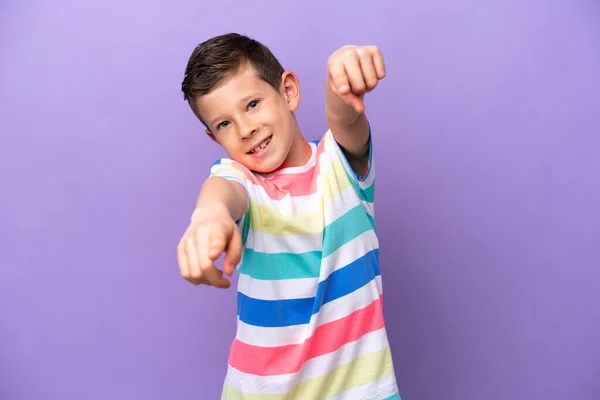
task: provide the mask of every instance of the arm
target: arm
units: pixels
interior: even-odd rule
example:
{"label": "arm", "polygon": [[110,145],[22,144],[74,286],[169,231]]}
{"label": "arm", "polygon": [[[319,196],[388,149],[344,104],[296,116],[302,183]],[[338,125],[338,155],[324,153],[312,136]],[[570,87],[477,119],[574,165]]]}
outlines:
{"label": "arm", "polygon": [[194,214],[202,212],[204,210],[210,210],[215,213],[222,212],[226,212],[234,222],[243,217],[247,209],[247,194],[245,189],[239,184],[221,177],[215,176],[207,179],[202,186],[198,197]]}
{"label": "arm", "polygon": [[[241,184],[219,177],[215,176],[207,179],[202,186],[197,202],[196,208],[193,213],[189,225],[181,239],[177,248],[178,260],[181,275],[190,282],[196,284],[205,284],[227,289],[230,285],[230,281],[223,276],[223,272],[231,276],[236,265],[240,262],[243,246],[241,234],[235,221],[241,218],[248,208],[247,193]],[[214,262],[225,252],[223,271],[217,269]]]}
{"label": "arm", "polygon": [[380,51],[374,46],[359,47],[355,46],[345,46],[332,54],[328,62],[328,77],[326,87],[326,114],[329,126],[334,137],[345,153],[352,167],[361,176],[368,166],[369,142],[369,124],[365,114],[364,95],[375,88],[380,80],[385,77],[385,66]]}

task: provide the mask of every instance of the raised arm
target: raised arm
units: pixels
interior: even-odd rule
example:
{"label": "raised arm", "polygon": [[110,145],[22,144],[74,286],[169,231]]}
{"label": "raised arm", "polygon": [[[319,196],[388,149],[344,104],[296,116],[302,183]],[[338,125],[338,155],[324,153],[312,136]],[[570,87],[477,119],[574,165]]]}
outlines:
{"label": "raised arm", "polygon": [[362,176],[368,167],[369,141],[369,125],[365,114],[364,95],[375,88],[380,80],[384,78],[386,74],[384,60],[378,48],[374,46],[353,46],[349,45],[341,48],[332,54],[327,63],[328,75],[326,87],[326,114],[329,126],[334,137],[343,150],[356,173]]}

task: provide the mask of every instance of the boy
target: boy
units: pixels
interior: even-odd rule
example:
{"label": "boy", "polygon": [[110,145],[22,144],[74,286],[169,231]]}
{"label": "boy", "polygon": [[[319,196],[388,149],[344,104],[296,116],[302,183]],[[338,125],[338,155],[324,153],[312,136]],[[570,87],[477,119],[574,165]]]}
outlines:
{"label": "boy", "polygon": [[[299,82],[295,74],[284,69],[268,49],[257,41],[238,34],[226,34],[201,43],[190,57],[181,88],[194,113],[206,127],[206,134],[225,149],[230,158],[217,161],[203,185],[189,226],[178,247],[178,260],[182,277],[193,283],[226,288],[231,285],[227,278],[239,264],[237,334],[231,347],[222,399],[367,399],[371,400],[400,399],[382,313],[382,291],[378,260],[378,243],[373,216],[374,165],[372,161],[371,132],[364,110],[363,96],[385,76],[384,60],[376,47],[345,46],[333,53],[328,62],[328,79],[326,87],[326,112],[329,129],[319,141],[310,143],[302,136],[294,115],[300,100]],[[214,261],[225,253],[223,271],[216,268]]]}

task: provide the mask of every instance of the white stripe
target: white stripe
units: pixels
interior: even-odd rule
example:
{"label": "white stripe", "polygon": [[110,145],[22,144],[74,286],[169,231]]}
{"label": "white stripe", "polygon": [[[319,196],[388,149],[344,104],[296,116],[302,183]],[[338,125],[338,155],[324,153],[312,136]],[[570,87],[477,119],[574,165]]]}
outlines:
{"label": "white stripe", "polygon": [[302,343],[312,336],[316,328],[326,323],[338,320],[347,316],[355,311],[364,308],[380,297],[381,293],[381,276],[377,276],[375,280],[347,295],[322,305],[318,313],[312,315],[309,323],[305,324],[282,327],[263,327],[246,324],[238,318],[236,338],[242,342],[251,345],[265,347],[274,347]]}
{"label": "white stripe", "polygon": [[392,395],[398,391],[396,379],[394,374],[391,374],[374,382],[351,389],[336,396],[327,399],[330,400],[354,400],[358,399],[371,400],[380,400]]}
{"label": "white stripe", "polygon": [[325,225],[329,225],[357,206],[362,203],[353,186],[350,186],[340,193],[340,195],[325,204]]}
{"label": "white stripe", "polygon": [[373,202],[363,201],[362,202],[363,207],[368,214],[372,217],[374,218],[375,217],[374,212],[374,204]]}
{"label": "white stripe", "polygon": [[288,235],[284,237],[266,233],[254,231],[250,229],[248,233],[247,239],[245,247],[258,252],[271,253],[275,253],[288,252],[296,254],[313,251],[321,251],[323,234],[322,233],[311,235]]}
{"label": "white stripe", "polygon": [[385,328],[382,328],[376,331],[368,333],[357,340],[344,345],[336,351],[308,360],[298,372],[289,374],[262,376],[244,373],[234,368],[229,365],[227,375],[225,379],[226,383],[245,393],[278,394],[290,392],[298,383],[325,375],[340,365],[351,362],[358,357],[379,351],[389,346]]}
{"label": "white stripe", "polygon": [[262,186],[250,185],[252,205],[267,207],[273,210],[272,212],[278,213],[286,215],[286,219],[297,213],[313,213],[315,217],[322,213],[325,215],[325,225],[329,224],[345,214],[347,212],[363,202],[360,199],[353,186],[349,186],[341,192],[334,198],[326,202],[323,209],[323,191],[319,189],[315,193],[305,196],[287,196],[279,200],[272,200],[268,195]]}
{"label": "white stripe", "polygon": [[[262,185],[255,184],[248,180],[246,183],[252,199],[253,204],[269,207],[281,213],[302,212],[321,213],[323,204],[321,199],[323,195],[322,179],[317,179],[317,187],[315,193],[302,196],[295,196],[287,195],[280,199],[272,199]],[[336,196],[325,204],[325,215],[329,215],[328,211],[335,211],[328,223],[333,220],[360,203],[358,195],[353,186],[349,186]],[[320,175],[323,176],[323,170]]]}
{"label": "white stripe", "polygon": [[364,190],[372,186],[375,180],[375,160],[373,156],[370,161],[369,171],[368,174],[367,178],[363,181],[357,180],[359,187]]}
{"label": "white stripe", "polygon": [[[253,200],[256,204],[269,206],[274,208],[281,212],[290,211],[292,210],[306,212],[313,212],[321,208],[321,203],[320,198],[322,191],[320,185],[322,180],[317,178],[316,181],[317,186],[315,193],[303,196],[295,196],[287,195],[280,199],[273,199],[270,197],[262,184],[256,184],[249,180],[246,180],[246,183],[253,194]],[[323,176],[331,168],[332,162],[330,155],[322,153],[319,159],[319,176]],[[263,182],[269,182],[269,180],[257,175]]]}
{"label": "white stripe", "polygon": [[376,233],[372,230],[368,230],[350,241],[341,246],[328,256],[322,260],[320,274],[320,281],[326,280],[333,272],[342,268],[362,257],[369,252],[379,248],[379,243]]}
{"label": "white stripe", "polygon": [[[246,248],[265,253],[279,253],[284,252],[297,254],[312,251],[322,251],[322,244],[323,232],[310,235],[289,235],[281,236],[273,234],[255,231],[250,228],[245,245]],[[324,225],[328,225],[341,217],[350,210],[361,203],[356,193],[351,186],[339,195],[335,200],[331,201],[326,204],[324,213],[325,217]],[[254,221],[253,223],[260,223],[260,221]],[[369,210],[365,209],[366,213]]]}
{"label": "white stripe", "polygon": [[238,291],[251,298],[263,300],[274,300],[297,299],[310,298],[315,296],[319,280],[318,278],[305,278],[278,280],[271,280],[255,279],[245,274],[240,274],[238,281]]}
{"label": "white stripe", "polygon": [[370,251],[378,248],[379,243],[376,235],[374,231],[370,230],[363,233],[347,243],[339,247],[335,252],[324,258],[321,262],[319,278],[306,278],[275,280],[271,280],[255,279],[245,274],[240,274],[238,282],[238,291],[254,299],[269,300],[277,300],[307,298],[315,297],[319,282],[328,278],[333,272],[346,266],[360,258]]}
{"label": "white stripe", "polygon": [[267,206],[275,209],[279,212],[315,212],[321,208],[321,192],[317,189],[314,193],[303,196],[292,196],[289,194],[280,199],[271,199],[263,186],[254,184],[247,180],[248,187],[252,194],[252,202],[257,205]]}
{"label": "white stripe", "polygon": [[306,171],[313,167],[314,167],[316,161],[317,147],[315,143],[310,142],[309,144],[311,148],[311,156],[309,160],[305,165],[296,167],[290,167],[284,168],[272,173],[265,174],[259,175],[263,180],[268,180],[275,176],[282,174],[298,174]]}

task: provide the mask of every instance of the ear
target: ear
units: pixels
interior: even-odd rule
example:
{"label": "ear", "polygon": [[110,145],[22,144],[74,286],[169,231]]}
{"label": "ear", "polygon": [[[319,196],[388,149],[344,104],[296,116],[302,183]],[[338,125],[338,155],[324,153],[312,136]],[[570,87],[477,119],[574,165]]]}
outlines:
{"label": "ear", "polygon": [[209,137],[209,138],[215,142],[215,143],[220,144],[213,133],[207,128],[205,131],[205,132]]}
{"label": "ear", "polygon": [[294,73],[290,71],[286,71],[282,74],[281,85],[281,89],[282,95],[286,98],[289,110],[294,113],[298,108],[300,100],[300,89],[298,77]]}

